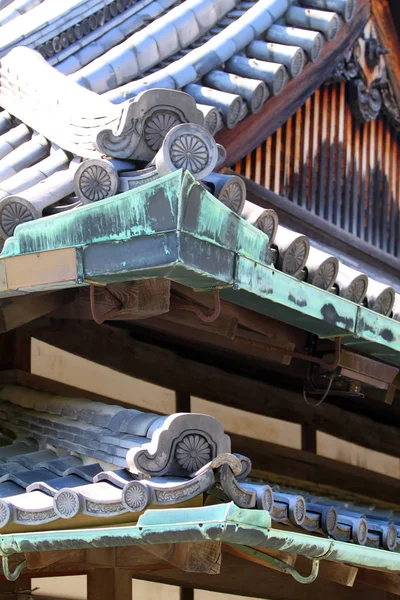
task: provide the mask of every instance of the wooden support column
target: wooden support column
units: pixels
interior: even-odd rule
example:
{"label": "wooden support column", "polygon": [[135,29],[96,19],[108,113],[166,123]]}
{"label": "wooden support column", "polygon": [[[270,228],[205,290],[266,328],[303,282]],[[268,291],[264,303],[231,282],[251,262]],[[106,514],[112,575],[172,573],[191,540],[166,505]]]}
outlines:
{"label": "wooden support column", "polygon": [[[29,598],[29,593],[28,593],[31,589],[31,581],[30,577],[22,576],[13,582],[4,579],[0,579],[0,600],[12,600],[24,597]],[[26,595],[22,596],[23,591]]]}
{"label": "wooden support column", "polygon": [[180,587],[180,600],[194,600],[194,589],[192,588],[184,587]]}
{"label": "wooden support column", "polygon": [[176,392],[176,411],[177,413],[184,412],[191,412],[191,403],[190,394],[183,392]]}
{"label": "wooden support column", "polygon": [[301,425],[302,447],[302,451],[310,452],[315,454],[317,451],[316,428],[310,423],[306,422]]}
{"label": "wooden support column", "polygon": [[130,600],[132,597],[132,577],[131,572],[126,570],[113,568],[102,568],[88,572],[87,578],[87,600]]}

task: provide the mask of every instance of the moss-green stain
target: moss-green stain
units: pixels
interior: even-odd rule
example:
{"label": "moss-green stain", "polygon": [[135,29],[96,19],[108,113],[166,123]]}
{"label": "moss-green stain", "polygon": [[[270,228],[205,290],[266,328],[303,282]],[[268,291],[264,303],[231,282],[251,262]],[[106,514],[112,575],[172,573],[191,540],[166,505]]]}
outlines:
{"label": "moss-green stain", "polygon": [[1,257],[12,256],[20,254],[87,245],[107,241],[118,241],[141,235],[147,235],[176,228],[177,224],[178,206],[182,180],[182,172],[178,171],[145,185],[138,190],[128,191],[117,196],[65,213],[27,223],[17,227],[13,238],[6,242]]}

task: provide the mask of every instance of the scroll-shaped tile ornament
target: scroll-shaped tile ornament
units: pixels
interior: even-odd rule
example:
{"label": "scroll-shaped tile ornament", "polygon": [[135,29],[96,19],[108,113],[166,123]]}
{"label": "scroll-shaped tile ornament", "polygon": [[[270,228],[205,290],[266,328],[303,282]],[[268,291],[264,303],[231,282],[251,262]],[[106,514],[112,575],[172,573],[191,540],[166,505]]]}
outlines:
{"label": "scroll-shaped tile ornament", "polygon": [[213,417],[207,415],[179,413],[165,418],[165,420],[160,419],[157,429],[152,433],[151,442],[140,447],[131,449],[127,452],[126,460],[131,472],[144,474],[156,477],[165,475],[181,477],[189,475],[197,471],[212,460],[219,454],[230,451],[230,438],[225,433],[219,421]]}
{"label": "scroll-shaped tile ornament", "polygon": [[[211,134],[201,126],[190,123],[175,125],[161,141],[161,146],[152,162],[145,169],[132,170],[133,165],[121,160],[100,158],[86,160],[79,166],[74,179],[74,186],[76,195],[82,202],[87,203],[104,199],[119,193],[140,187],[163,176],[179,169],[189,170],[196,179],[200,180],[209,175],[218,164],[221,158],[221,146],[217,144]],[[237,179],[244,186],[239,178],[234,176],[230,179]]]}
{"label": "scroll-shaped tile ornament", "polygon": [[48,64],[40,54],[30,48],[16,47],[0,60],[0,105],[27,125],[55,144],[79,157],[90,158],[100,158],[104,155],[112,157],[150,162],[160,148],[167,133],[178,124],[189,123],[204,125],[204,115],[191,96],[181,91],[165,89],[148,89],[139,94],[132,100],[128,100],[117,106],[98,94],[86,89]]}
{"label": "scroll-shaped tile ornament", "polygon": [[150,89],[141,93],[132,101],[124,103],[119,121],[115,128],[103,128],[97,133],[94,144],[100,152],[112,157],[127,158],[144,161],[150,161],[160,149],[168,132],[177,125],[185,123],[191,123],[203,126],[204,118],[203,113],[197,109],[195,101],[190,95],[180,91],[163,89]]}

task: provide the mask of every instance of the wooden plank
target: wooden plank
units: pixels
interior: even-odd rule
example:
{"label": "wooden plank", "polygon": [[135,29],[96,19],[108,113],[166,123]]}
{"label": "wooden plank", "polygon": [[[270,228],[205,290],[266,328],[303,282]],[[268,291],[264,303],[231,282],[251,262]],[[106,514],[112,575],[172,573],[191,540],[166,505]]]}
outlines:
{"label": "wooden plank", "polygon": [[184,587],[180,587],[180,600],[194,600],[194,591],[192,588]]}
{"label": "wooden plank", "polygon": [[380,571],[359,568],[357,578],[357,582],[376,588],[380,589],[392,594],[400,595],[400,574],[379,572]]}
{"label": "wooden plank", "polygon": [[344,151],[345,129],[345,116],[346,94],[346,84],[343,82],[339,84],[339,104],[338,127],[337,136],[338,134],[336,170],[336,183],[335,206],[335,225],[339,227],[341,226],[342,205],[343,183],[343,179],[342,175],[344,166],[345,155]]}
{"label": "wooden plank", "polygon": [[284,151],[284,162],[283,185],[283,195],[287,197],[292,197],[290,185],[291,187],[292,159],[292,149],[293,143],[292,136],[293,122],[292,124],[293,119],[289,118],[286,124],[285,140]]}
{"label": "wooden plank", "polygon": [[15,581],[7,581],[4,577],[0,577],[0,600],[21,600],[21,598],[29,598],[28,594],[31,589],[31,578],[25,574],[23,574]]}
{"label": "wooden plank", "polygon": [[0,284],[0,292],[8,290],[17,290],[21,289],[32,291],[51,286],[52,284],[67,287],[75,284],[79,275],[77,269],[77,252],[75,248],[68,248],[66,249],[56,250],[7,258],[3,259],[6,272],[6,283]]}
{"label": "wooden plank", "polygon": [[309,179],[311,180],[310,168],[310,163],[309,159],[310,155],[311,137],[311,120],[312,98],[308,98],[305,103],[304,109],[305,113],[304,124],[303,159],[303,173],[301,183],[301,206],[310,210],[310,199],[309,188],[307,184]]}
{"label": "wooden plank", "polygon": [[321,494],[329,495],[334,493],[335,488],[353,493],[365,499],[370,498],[380,499],[394,506],[400,490],[400,481],[396,479],[358,467],[327,458],[322,457],[315,454],[257,440],[231,433],[232,446],[235,451],[251,457],[254,472],[259,473],[267,481],[277,482],[282,481],[308,491],[315,496],[317,486],[324,490]]}
{"label": "wooden plank", "polygon": [[[278,567],[273,564],[263,560],[257,556],[249,554],[243,551],[237,547],[227,545],[223,545],[222,547],[224,554],[230,554],[245,561],[260,565],[260,566],[271,569],[276,571],[283,572]],[[269,551],[257,548],[257,550],[268,557],[270,556],[279,560],[283,563],[290,566],[294,566],[296,562],[296,555],[288,553]]]}
{"label": "wooden plank", "polygon": [[240,559],[225,553],[222,558],[221,574],[215,576],[211,576],[194,573],[187,573],[177,569],[142,574],[134,576],[143,579],[213,591],[238,595],[257,597],[272,600],[309,600],[311,593],[315,598],[327,600],[386,600],[398,599],[397,597],[384,591],[363,585],[356,582],[353,587],[347,587],[318,577],[311,585],[301,585],[289,576]]}
{"label": "wooden plank", "polygon": [[65,305],[74,297],[74,290],[61,290],[57,292],[39,293],[26,295],[10,298],[0,300],[0,333],[7,332],[32,321],[45,315],[51,313]]}
{"label": "wooden plank", "polygon": [[32,571],[49,567],[61,561],[71,564],[80,563],[85,561],[85,550],[58,550],[56,551],[31,552],[25,553],[25,559],[27,563],[26,569]]}
{"label": "wooden plank", "polygon": [[[317,430],[322,431],[354,443],[395,456],[400,456],[400,448],[398,442],[399,430],[396,424],[396,419],[392,418],[392,425],[381,424],[369,417],[353,413],[325,402],[318,411],[304,403],[301,393],[278,386],[275,373],[270,380],[252,379],[236,374],[229,363],[219,367],[209,363],[206,369],[203,364],[169,348],[165,348],[143,342],[135,338],[134,342],[128,333],[109,326],[98,327],[94,324],[83,322],[58,323],[58,328],[31,328],[28,333],[47,343],[125,374],[149,381],[165,387],[245,410],[298,423],[310,422]],[[380,411],[383,416],[384,407]]]}
{"label": "wooden plank", "polygon": [[132,596],[132,577],[129,571],[118,569],[96,569],[88,573],[87,578],[87,600],[129,600]]}
{"label": "wooden plank", "polygon": [[328,77],[341,59],[361,33],[371,14],[371,7],[370,0],[359,0],[354,17],[350,23],[343,24],[335,40],[326,44],[317,63],[309,62],[299,77],[289,82],[280,95],[269,99],[258,114],[249,116],[238,124],[234,130],[223,130],[217,137],[217,141],[225,146],[227,153],[227,158],[225,164],[232,164],[245,156],[282,126]]}
{"label": "wooden plank", "polygon": [[[358,569],[357,567],[335,562],[321,560],[320,564],[318,576],[323,579],[334,582],[347,587],[353,587],[358,573]],[[310,569],[310,560],[302,556],[298,556],[294,566],[302,573],[307,573]]]}
{"label": "wooden plank", "polygon": [[162,321],[177,324],[184,327],[186,326],[192,328],[212,334],[230,339],[234,339],[237,331],[238,320],[221,314],[213,323],[203,323],[195,314],[181,310],[180,310],[176,304],[176,308],[172,308],[168,313],[162,315],[156,322]]}
{"label": "wooden plank", "polygon": [[[170,281],[166,279],[146,279],[137,281],[110,284],[106,287],[97,285],[94,290],[95,310],[97,317],[102,318],[111,311],[117,311],[106,320],[130,320],[143,319],[169,312],[170,286]],[[89,289],[85,288],[78,291],[75,299],[53,316],[55,317],[88,320],[93,320]]]}
{"label": "wooden plank", "polygon": [[302,433],[302,450],[316,454],[317,450],[317,443],[316,430],[311,424],[307,423],[303,423],[301,431]]}
{"label": "wooden plank", "polygon": [[132,572],[138,573],[141,571],[149,571],[153,570],[170,569],[174,567],[171,564],[148,552],[147,552],[145,548],[141,546],[127,546],[127,547],[116,548],[116,564],[118,568],[128,568],[132,570]]}

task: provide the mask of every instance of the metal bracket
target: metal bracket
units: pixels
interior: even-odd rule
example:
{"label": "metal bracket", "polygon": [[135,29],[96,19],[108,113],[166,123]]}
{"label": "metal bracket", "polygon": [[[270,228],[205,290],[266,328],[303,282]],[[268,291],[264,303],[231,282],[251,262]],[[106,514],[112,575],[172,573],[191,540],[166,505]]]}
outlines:
{"label": "metal bracket", "polygon": [[171,297],[171,307],[176,309],[194,313],[198,318],[202,322],[208,324],[212,323],[220,316],[221,308],[219,289],[213,289],[214,304],[214,308],[212,312],[208,315],[203,312],[200,308],[193,304],[188,303],[177,299],[175,297]]}
{"label": "metal bracket", "polygon": [[2,555],[2,570],[5,577],[8,581],[16,581],[25,567],[27,566],[27,561],[23,560],[16,566],[13,572],[10,571],[9,566],[9,555]]}
{"label": "metal bracket", "polygon": [[227,544],[237,548],[244,553],[254,557],[261,561],[273,566],[283,573],[290,574],[297,582],[304,584],[309,584],[315,581],[319,572],[319,559],[312,559],[312,566],[310,575],[306,576],[301,575],[295,568],[274,557],[259,551],[254,548],[246,546],[233,544]]}

